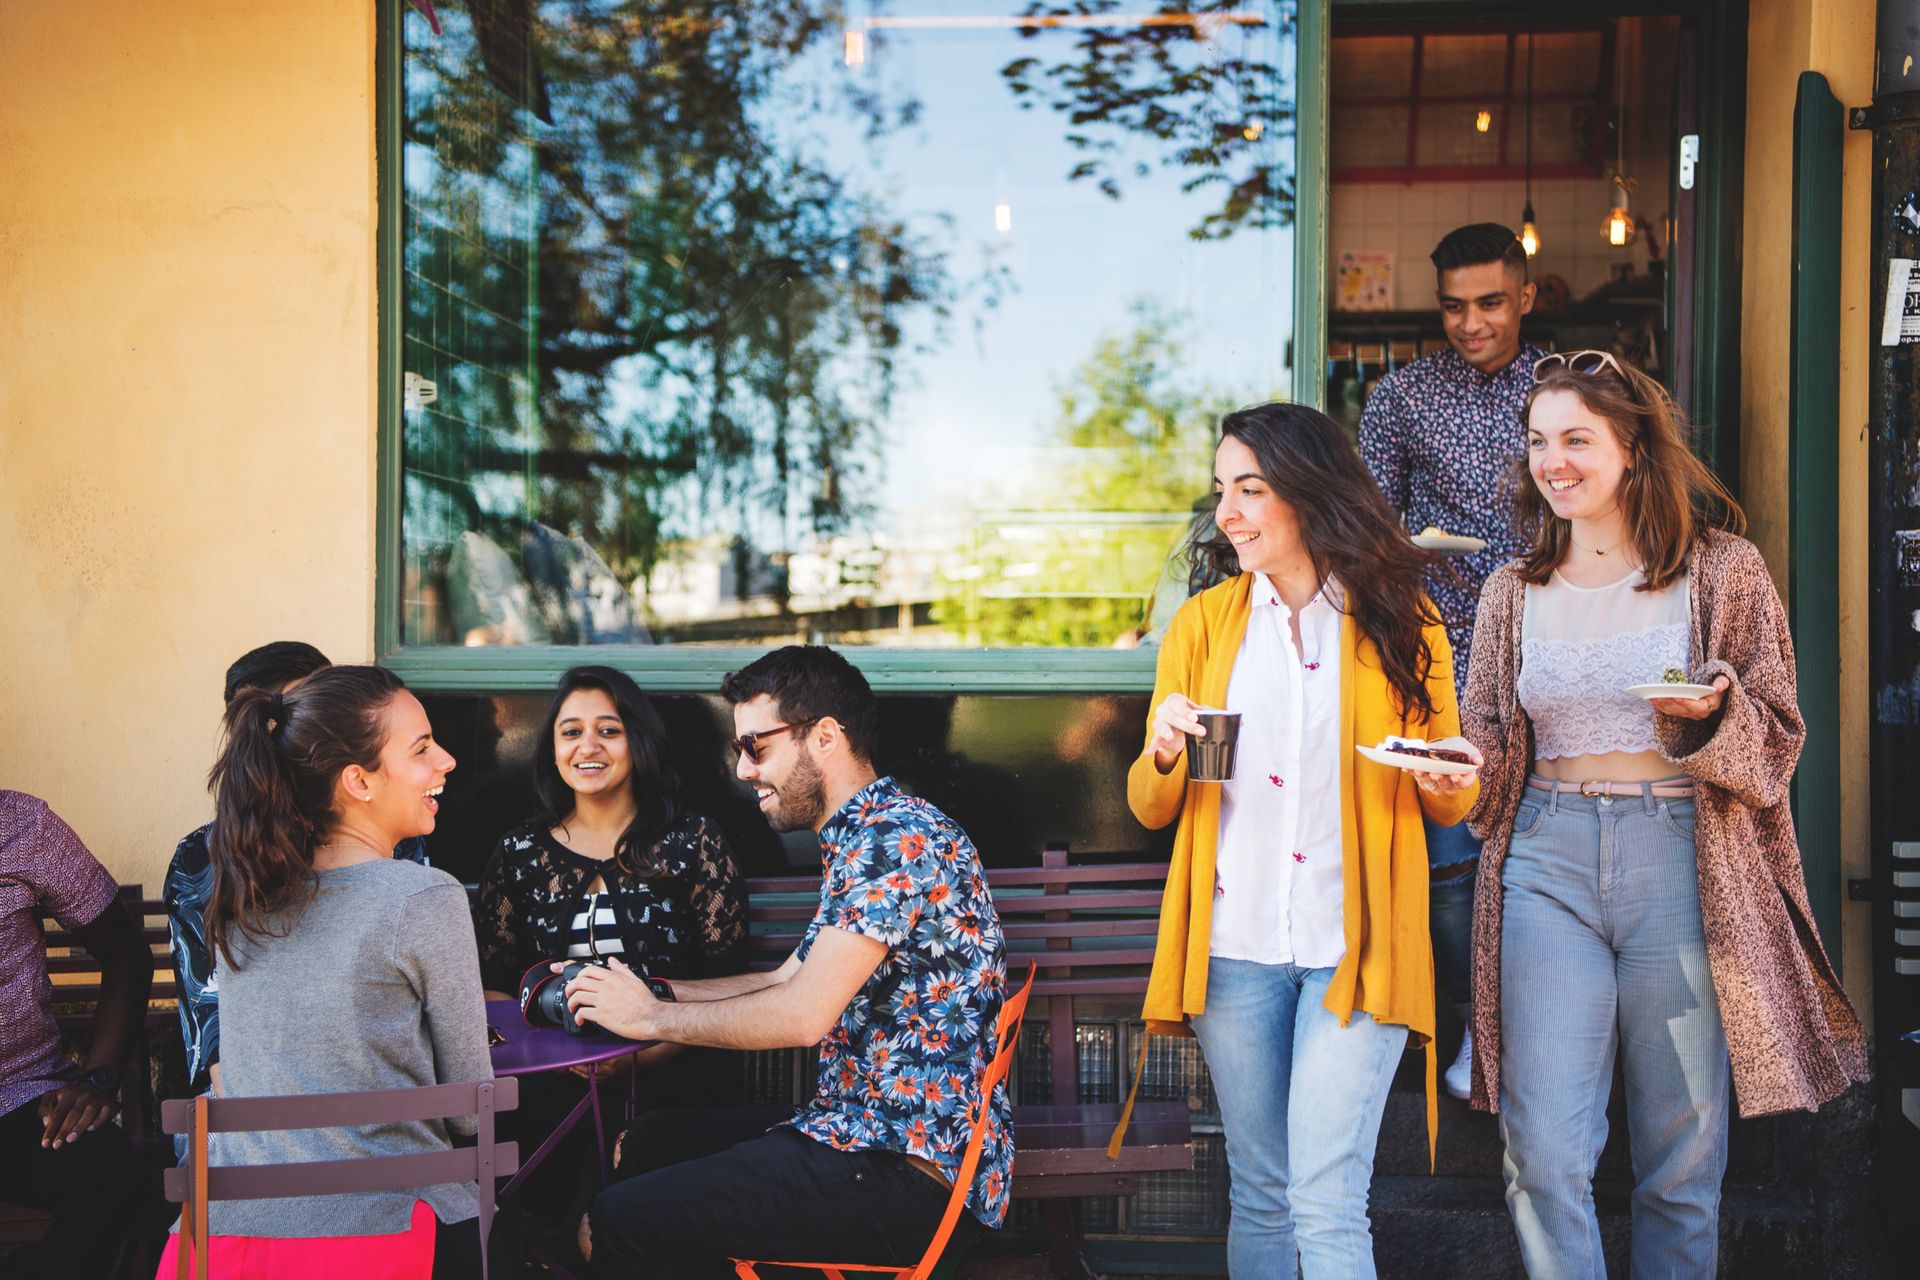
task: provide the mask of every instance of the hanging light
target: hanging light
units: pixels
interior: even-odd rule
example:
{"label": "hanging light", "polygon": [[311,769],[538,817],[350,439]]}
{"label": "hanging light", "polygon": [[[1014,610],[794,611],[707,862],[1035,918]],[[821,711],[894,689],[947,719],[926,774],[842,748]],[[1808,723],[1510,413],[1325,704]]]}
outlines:
{"label": "hanging light", "polygon": [[1012,212],[1010,202],[1002,200],[996,203],[994,213],[995,230],[1002,233],[1010,232],[1012,228]]}
{"label": "hanging light", "polygon": [[1637,233],[1637,226],[1629,208],[1629,194],[1636,181],[1626,175],[1624,163],[1624,139],[1626,131],[1625,58],[1618,58],[1616,140],[1616,167],[1612,177],[1618,197],[1601,225],[1601,235],[1611,247],[1626,247],[1632,243]]}
{"label": "hanging light", "polygon": [[1634,180],[1616,172],[1614,180],[1618,193],[1618,199],[1601,225],[1601,235],[1612,247],[1624,247],[1632,244],[1637,234],[1637,224],[1629,208],[1629,192]]}
{"label": "hanging light", "polygon": [[863,65],[866,59],[866,33],[864,29],[854,28],[845,30],[843,53],[845,65],[855,67]]}
{"label": "hanging light", "polygon": [[1487,110],[1479,110],[1475,118],[1475,131],[1484,134],[1489,132],[1492,124],[1492,113]]}
{"label": "hanging light", "polygon": [[1529,260],[1538,254],[1540,246],[1540,239],[1533,208],[1530,202],[1523,209],[1522,226],[1518,238]]}
{"label": "hanging light", "polygon": [[1531,200],[1531,146],[1533,134],[1533,57],[1534,35],[1529,30],[1527,40],[1527,85],[1525,131],[1525,187],[1526,195],[1519,240],[1529,260],[1537,255],[1541,241]]}

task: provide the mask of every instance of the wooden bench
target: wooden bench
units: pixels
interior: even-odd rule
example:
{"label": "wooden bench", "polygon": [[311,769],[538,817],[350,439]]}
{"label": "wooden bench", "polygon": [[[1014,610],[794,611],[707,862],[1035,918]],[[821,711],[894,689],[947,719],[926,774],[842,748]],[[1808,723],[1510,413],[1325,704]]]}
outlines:
{"label": "wooden bench", "polygon": [[[1134,1196],[1142,1174],[1191,1170],[1195,1166],[1187,1105],[1182,1101],[1139,1101],[1118,1158],[1109,1160],[1106,1148],[1121,1105],[1080,1103],[1075,1000],[1090,997],[1124,997],[1135,1012],[1145,991],[1167,867],[1165,863],[1072,862],[1066,848],[1046,848],[1039,867],[988,870],[989,887],[1008,943],[1009,972],[1030,961],[1040,968],[1033,995],[1047,1004],[1043,1015],[1028,1014],[1029,1044],[1037,1044],[1036,1023],[1047,1026],[1045,1062],[1040,1069],[1050,1101],[1014,1107],[1016,1151],[1012,1193],[1015,1199],[1043,1201],[1053,1269],[1061,1278],[1091,1275],[1082,1258],[1082,1198]],[[817,908],[819,877],[795,876],[748,880],[751,962],[756,969],[775,968],[794,949]],[[1041,1092],[1031,1059],[1024,1051],[1013,1084],[1014,1097]],[[1120,1097],[1125,1098],[1132,1058],[1121,1047]]]}

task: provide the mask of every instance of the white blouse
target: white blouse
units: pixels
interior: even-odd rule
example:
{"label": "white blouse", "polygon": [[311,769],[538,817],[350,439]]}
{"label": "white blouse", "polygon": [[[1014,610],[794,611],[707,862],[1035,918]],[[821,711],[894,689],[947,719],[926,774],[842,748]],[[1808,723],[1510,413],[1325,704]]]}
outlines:
{"label": "white blouse", "polygon": [[1296,648],[1291,633],[1292,614],[1266,576],[1256,574],[1248,626],[1231,675],[1225,708],[1242,714],[1233,780],[1223,784],[1210,948],[1212,956],[1315,968],[1336,966],[1344,954],[1342,810],[1339,777],[1342,594],[1331,581],[1300,611],[1301,644]]}
{"label": "white blouse", "polygon": [[1636,569],[1614,583],[1593,589],[1574,586],[1556,572],[1544,586],[1526,585],[1523,610],[1521,666],[1517,681],[1518,699],[1533,725],[1536,759],[1553,759],[1618,752],[1636,753],[1657,750],[1654,711],[1647,701],[1622,691],[1628,686],[1660,682],[1668,668],[1687,670],[1690,633],[1689,583],[1685,576],[1660,592],[1635,590],[1645,577]]}

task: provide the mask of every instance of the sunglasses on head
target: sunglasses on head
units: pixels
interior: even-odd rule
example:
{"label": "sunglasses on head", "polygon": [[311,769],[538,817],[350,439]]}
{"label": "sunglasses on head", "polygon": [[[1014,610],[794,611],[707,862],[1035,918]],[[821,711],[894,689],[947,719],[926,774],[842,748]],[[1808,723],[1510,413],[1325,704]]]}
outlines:
{"label": "sunglasses on head", "polygon": [[1533,379],[1536,384],[1563,369],[1580,375],[1593,375],[1608,370],[1624,382],[1628,381],[1624,370],[1612,354],[1605,351],[1589,349],[1565,353],[1551,353],[1536,361],[1533,367]]}
{"label": "sunglasses on head", "polygon": [[737,756],[743,755],[749,761],[757,765],[762,762],[760,740],[784,733],[804,731],[825,717],[815,717],[807,720],[751,733],[742,734],[730,742]]}

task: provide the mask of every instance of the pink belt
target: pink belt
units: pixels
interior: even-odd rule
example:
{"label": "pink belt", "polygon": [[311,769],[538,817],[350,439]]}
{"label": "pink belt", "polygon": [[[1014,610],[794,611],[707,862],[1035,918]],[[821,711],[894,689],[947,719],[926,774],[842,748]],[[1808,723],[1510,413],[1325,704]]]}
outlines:
{"label": "pink belt", "polygon": [[1531,788],[1563,794],[1574,793],[1590,798],[1601,797],[1640,796],[1644,788],[1653,796],[1668,798],[1691,797],[1695,790],[1692,778],[1665,779],[1649,783],[1603,781],[1563,782],[1530,775],[1526,783]]}

